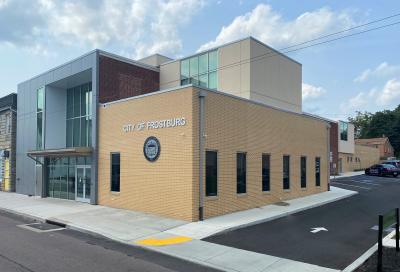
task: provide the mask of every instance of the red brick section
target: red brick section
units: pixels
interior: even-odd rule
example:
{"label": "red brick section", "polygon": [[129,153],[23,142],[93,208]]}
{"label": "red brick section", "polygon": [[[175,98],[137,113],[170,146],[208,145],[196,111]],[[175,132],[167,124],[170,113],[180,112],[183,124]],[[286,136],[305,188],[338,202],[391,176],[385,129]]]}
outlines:
{"label": "red brick section", "polygon": [[[332,154],[332,162],[330,163],[331,175],[335,174],[338,174],[338,166],[339,168],[338,161],[338,123],[334,122],[330,122],[331,127],[330,130],[330,150]],[[337,165],[336,166],[336,168],[333,167],[333,164]]]}
{"label": "red brick section", "polygon": [[159,90],[159,72],[155,71],[131,64],[113,59],[105,56],[100,56],[99,63],[99,102],[104,103],[153,92]]}

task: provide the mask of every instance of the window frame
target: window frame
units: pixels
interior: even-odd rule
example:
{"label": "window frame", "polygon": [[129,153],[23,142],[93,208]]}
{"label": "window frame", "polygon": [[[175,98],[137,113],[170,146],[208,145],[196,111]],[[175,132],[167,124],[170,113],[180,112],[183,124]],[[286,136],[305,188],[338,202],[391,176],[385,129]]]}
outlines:
{"label": "window frame", "polygon": [[[121,153],[119,152],[110,152],[110,192],[115,193],[120,193],[121,191]],[[113,155],[119,155],[119,171],[118,184],[119,190],[113,190]]]}
{"label": "window frame", "polygon": [[[314,161],[315,165],[314,169],[315,171],[315,183],[316,187],[320,187],[321,185],[321,157],[317,156]],[[317,159],[319,163],[318,166],[318,173],[317,170]]]}
{"label": "window frame", "polygon": [[[243,195],[247,193],[247,152],[236,152],[236,194],[239,195]],[[239,163],[238,165],[239,154],[242,155],[244,155],[244,183],[243,181],[244,186],[244,190],[243,192],[239,192],[239,185],[243,182],[239,183],[239,173],[238,169]]]}
{"label": "window frame", "polygon": [[[261,160],[261,170],[262,192],[270,192],[271,190],[271,154],[269,153],[262,153]],[[268,190],[265,190],[264,175],[264,157],[268,157]]]}
{"label": "window frame", "polygon": [[[284,154],[282,157],[282,183],[283,181],[282,187],[284,191],[286,191],[290,190],[290,159],[290,155]],[[287,182],[288,186],[289,187],[285,188],[285,158],[288,158],[288,169],[287,177],[288,181]]]}
{"label": "window frame", "polygon": [[[219,169],[219,154],[218,150],[208,149],[206,149],[205,154],[205,168],[206,166],[205,173],[205,196],[209,198],[216,197],[218,197],[218,191]],[[215,195],[209,195],[207,191],[207,152],[211,152],[216,153],[216,190]]]}
{"label": "window frame", "polygon": [[[307,188],[307,156],[301,156],[300,159],[300,185],[301,189],[303,189]],[[304,176],[304,183],[303,180],[303,169],[305,169]],[[303,167],[303,158],[305,163],[304,168]]]}

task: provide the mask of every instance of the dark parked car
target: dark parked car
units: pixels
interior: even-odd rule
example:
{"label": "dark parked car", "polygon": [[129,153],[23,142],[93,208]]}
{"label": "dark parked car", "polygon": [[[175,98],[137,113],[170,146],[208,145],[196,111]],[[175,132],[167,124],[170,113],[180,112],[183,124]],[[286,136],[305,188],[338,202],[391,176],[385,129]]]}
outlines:
{"label": "dark parked car", "polygon": [[400,173],[400,169],[390,164],[377,164],[365,169],[365,174],[368,175],[386,176],[390,176],[397,177]]}
{"label": "dark parked car", "polygon": [[387,160],[389,161],[384,161],[383,164],[390,164],[396,167],[396,168],[400,168],[400,160]]}

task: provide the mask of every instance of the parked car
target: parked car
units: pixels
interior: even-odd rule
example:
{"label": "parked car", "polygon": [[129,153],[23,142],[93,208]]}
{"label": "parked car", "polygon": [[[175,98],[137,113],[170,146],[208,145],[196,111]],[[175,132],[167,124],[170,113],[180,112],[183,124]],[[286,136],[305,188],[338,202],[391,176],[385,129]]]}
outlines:
{"label": "parked car", "polygon": [[386,160],[388,161],[384,161],[383,164],[390,164],[396,167],[396,168],[400,168],[400,160]]}
{"label": "parked car", "polygon": [[377,164],[365,169],[365,174],[368,175],[386,176],[390,176],[397,177],[400,173],[400,169],[390,164]]}

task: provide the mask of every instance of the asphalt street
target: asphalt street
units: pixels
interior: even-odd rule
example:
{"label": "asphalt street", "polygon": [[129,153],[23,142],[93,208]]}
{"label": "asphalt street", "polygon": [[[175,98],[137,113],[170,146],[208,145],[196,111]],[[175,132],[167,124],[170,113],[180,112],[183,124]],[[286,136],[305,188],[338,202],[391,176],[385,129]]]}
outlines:
{"label": "asphalt street", "polygon": [[24,227],[18,226],[35,222],[20,217],[0,212],[0,272],[56,272],[60,271],[65,272],[92,272],[146,271],[160,271],[164,272],[177,271],[216,271],[178,259],[132,246],[122,244],[103,238],[97,237],[66,229],[41,233],[39,229],[47,231],[60,227],[47,224],[35,224]]}
{"label": "asphalt street", "polygon": [[[400,207],[400,178],[361,176],[331,180],[331,185],[359,192],[360,193],[349,198],[298,213],[276,220],[206,238],[206,241],[242,249],[304,262],[336,269],[343,269],[349,265],[377,242],[378,233],[376,229],[378,222],[378,215],[396,207]],[[324,228],[328,231],[322,230],[312,232],[313,228]]]}

